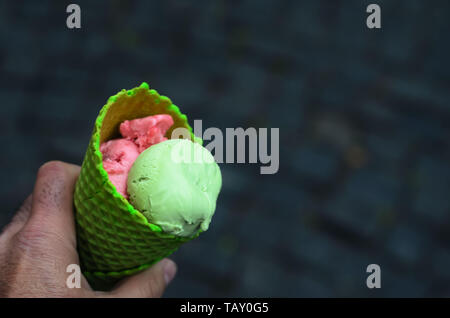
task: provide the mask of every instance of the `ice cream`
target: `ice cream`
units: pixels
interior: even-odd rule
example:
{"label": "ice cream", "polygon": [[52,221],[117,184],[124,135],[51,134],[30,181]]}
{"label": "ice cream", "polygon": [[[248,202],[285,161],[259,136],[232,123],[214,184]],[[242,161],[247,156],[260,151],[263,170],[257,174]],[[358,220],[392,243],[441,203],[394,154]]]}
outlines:
{"label": "ice cream", "polygon": [[103,165],[112,184],[116,187],[117,191],[130,201],[150,222],[159,226],[167,233],[185,237],[193,236],[199,229],[207,231],[216,206],[216,202],[221,186],[221,176],[219,168],[210,152],[199,144],[183,139],[168,140],[164,135],[173,124],[173,118],[165,113],[132,120],[126,120],[120,124],[119,130],[123,138],[115,139],[102,143],[100,149],[103,155]]}
{"label": "ice cream", "polygon": [[186,139],[172,139],[154,145],[141,153],[136,160],[129,172],[128,185],[129,200],[149,221],[160,226],[164,232],[184,237],[189,237],[195,234],[199,229],[207,231],[216,206],[216,202],[221,186],[221,175],[219,167],[210,152],[205,148],[198,144]]}
{"label": "ice cream", "polygon": [[101,144],[100,149],[103,155],[103,165],[108,174],[109,179],[116,187],[117,191],[127,198],[128,196],[126,191],[128,174],[129,171],[139,154],[138,147],[134,142],[124,139],[114,139]]}
{"label": "ice cream", "polygon": [[174,123],[172,117],[166,114],[160,114],[132,120],[125,120],[120,126],[120,132],[122,136],[128,140],[132,140],[137,146],[140,153],[149,147],[162,141],[167,140],[164,136],[166,132]]}
{"label": "ice cream", "polygon": [[100,150],[103,156],[103,164],[104,168],[108,174],[109,179],[116,188],[119,193],[128,199],[127,188],[127,179],[129,170],[140,153],[149,147],[162,141],[167,140],[164,136],[166,132],[174,123],[172,117],[166,114],[159,114],[157,115],[149,116],[132,120],[126,120],[120,124],[119,130],[123,138],[115,139],[105,142],[100,145]]}

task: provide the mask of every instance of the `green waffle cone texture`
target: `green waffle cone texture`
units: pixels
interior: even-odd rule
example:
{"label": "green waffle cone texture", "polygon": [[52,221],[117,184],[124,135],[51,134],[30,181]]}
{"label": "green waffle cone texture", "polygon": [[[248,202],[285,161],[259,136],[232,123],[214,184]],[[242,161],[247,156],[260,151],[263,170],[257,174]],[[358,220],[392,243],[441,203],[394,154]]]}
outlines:
{"label": "green waffle cone texture", "polygon": [[183,238],[164,233],[159,226],[152,224],[123,197],[109,180],[102,163],[102,155],[99,149],[101,143],[110,139],[119,137],[118,127],[122,121],[163,113],[171,115],[174,120],[174,124],[165,135],[169,138],[174,128],[183,127],[189,130],[191,139],[202,144],[202,140],[194,136],[185,116],[179,110],[166,96],[160,96],[155,90],[149,89],[148,84],[144,83],[138,87],[130,90],[124,90],[109,98],[107,103],[101,110],[96,120],[92,135],[83,161],[80,174],[76,184],[74,194],[75,216],[77,232],[77,245],[82,271],[94,289],[108,289],[121,278],[138,272],[150,266],[161,259],[171,254],[182,244],[198,236],[200,232],[190,238]]}

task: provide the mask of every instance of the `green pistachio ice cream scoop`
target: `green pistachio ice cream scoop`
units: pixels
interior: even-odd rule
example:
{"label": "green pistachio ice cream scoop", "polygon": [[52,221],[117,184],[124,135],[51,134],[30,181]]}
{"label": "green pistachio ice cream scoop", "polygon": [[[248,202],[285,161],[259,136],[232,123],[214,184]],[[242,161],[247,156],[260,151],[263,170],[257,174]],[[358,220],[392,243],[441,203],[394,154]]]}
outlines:
{"label": "green pistachio ice cream scoop", "polygon": [[190,237],[196,234],[199,230],[206,231],[208,228],[216,207],[216,201],[221,188],[222,179],[219,167],[210,152],[199,144],[186,139],[170,139],[154,145],[142,152],[137,158],[129,172],[127,186],[130,202],[152,223],[159,225],[164,232],[183,237]]}

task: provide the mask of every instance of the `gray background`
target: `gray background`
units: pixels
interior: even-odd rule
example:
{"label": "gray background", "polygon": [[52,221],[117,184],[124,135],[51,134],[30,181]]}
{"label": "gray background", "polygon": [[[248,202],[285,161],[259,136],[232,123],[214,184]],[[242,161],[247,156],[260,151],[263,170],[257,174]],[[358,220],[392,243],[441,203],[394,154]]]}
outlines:
{"label": "gray background", "polygon": [[[32,188],[37,168],[46,161],[56,159],[81,164],[96,115],[108,97],[123,88],[133,88],[145,80],[162,94],[170,97],[193,120],[202,118],[204,127],[280,127],[280,169],[277,175],[259,175],[259,165],[222,164],[223,187],[209,232],[182,247],[174,256],[179,266],[178,276],[165,293],[168,297],[227,296],[369,296],[450,296],[450,242],[449,219],[450,206],[449,97],[449,1],[374,1],[382,6],[382,30],[368,30],[365,25],[367,1],[171,1],[77,1],[82,10],[82,30],[68,30],[65,25],[67,1],[0,1],[0,138],[3,149],[0,159],[1,201],[0,225],[4,225]],[[367,290],[365,267],[371,263],[380,264],[382,271],[382,289]]]}

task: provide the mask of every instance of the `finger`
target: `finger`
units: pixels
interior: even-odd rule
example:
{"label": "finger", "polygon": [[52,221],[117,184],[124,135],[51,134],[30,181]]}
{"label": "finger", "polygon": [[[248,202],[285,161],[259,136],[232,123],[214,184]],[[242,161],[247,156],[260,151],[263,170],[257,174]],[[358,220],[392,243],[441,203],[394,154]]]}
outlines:
{"label": "finger", "polygon": [[172,260],[165,258],[148,269],[138,274],[132,276],[121,281],[107,296],[112,297],[126,298],[130,297],[135,298],[150,298],[161,297],[166,287],[175,276],[177,269],[176,265]]}
{"label": "finger", "polygon": [[25,200],[17,212],[14,216],[12,220],[12,223],[20,226],[20,229],[26,223],[29,218],[31,212],[32,194],[30,194]]}
{"label": "finger", "polygon": [[31,209],[32,195],[29,195],[26,199],[22,204],[16,213],[13,217],[11,221],[4,229],[2,233],[3,237],[4,236],[10,237],[22,229],[24,225],[27,221],[30,215]]}
{"label": "finger", "polygon": [[31,209],[30,218],[22,230],[29,231],[46,232],[56,234],[57,237],[62,238],[71,244],[75,247],[76,243],[75,229],[73,213],[73,194],[75,183],[79,173],[80,167],[62,162],[56,161],[52,161],[41,166],[38,172],[37,177],[32,196]]}

